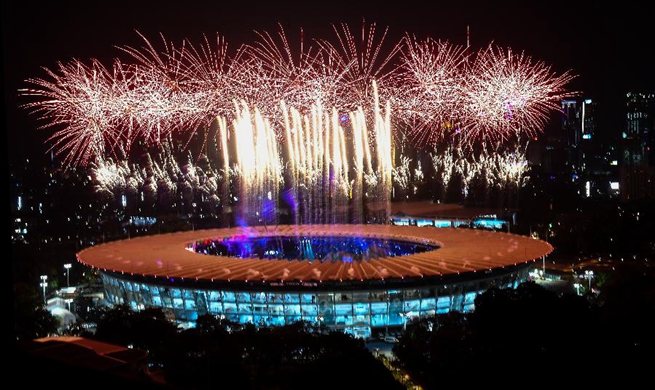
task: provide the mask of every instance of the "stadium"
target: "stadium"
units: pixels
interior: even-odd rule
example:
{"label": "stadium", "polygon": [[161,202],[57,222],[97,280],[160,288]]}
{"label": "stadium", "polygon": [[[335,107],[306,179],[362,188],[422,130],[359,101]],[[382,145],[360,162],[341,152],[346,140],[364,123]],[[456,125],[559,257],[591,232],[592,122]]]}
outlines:
{"label": "stadium", "polygon": [[241,323],[251,323],[257,326],[277,326],[303,321],[367,338],[381,330],[401,327],[413,318],[456,311],[473,311],[475,296],[493,286],[511,289],[529,278],[528,273],[537,260],[543,259],[554,250],[547,242],[520,235],[479,229],[400,226],[385,224],[317,224],[239,227],[190,231],[141,237],[107,243],[88,248],[77,253],[78,261],[101,272],[107,302],[114,304],[129,304],[135,311],[150,307],[162,308],[169,318],[185,326],[191,326],[200,315],[209,314]]}

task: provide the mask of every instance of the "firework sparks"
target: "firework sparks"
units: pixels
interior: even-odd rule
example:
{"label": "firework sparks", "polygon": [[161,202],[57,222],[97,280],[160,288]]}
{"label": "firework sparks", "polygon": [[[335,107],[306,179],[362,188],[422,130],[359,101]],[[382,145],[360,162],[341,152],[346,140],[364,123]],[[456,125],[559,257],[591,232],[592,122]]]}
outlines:
{"label": "firework sparks", "polygon": [[398,89],[398,100],[400,118],[408,128],[407,134],[414,143],[433,145],[448,135],[458,126],[463,114],[462,110],[466,85],[466,79],[465,67],[468,56],[465,48],[428,38],[424,41],[420,41],[412,36],[406,36],[403,48],[402,79]]}
{"label": "firework sparks", "polygon": [[[533,136],[542,129],[561,99],[574,95],[564,89],[574,76],[569,73],[555,75],[546,64],[495,46],[478,51],[429,38],[421,40],[407,33],[399,42],[387,42],[387,30],[363,23],[358,35],[345,24],[333,26],[334,39],[306,39],[302,29],[298,38],[289,36],[281,26],[277,33],[258,32],[258,41],[240,46],[234,55],[228,54],[228,45],[223,36],[196,46],[186,41],[176,45],[164,39],[160,50],[143,36],[143,47],[121,47],[130,61],[115,59],[109,68],[97,61],[60,63],[56,70],[45,69],[46,77],[26,80],[32,87],[18,91],[33,100],[21,106],[45,121],[41,128],[55,130],[49,138],[50,150],[63,157],[65,166],[91,165],[100,194],[131,193],[158,199],[177,192],[185,202],[199,196],[211,203],[237,201],[261,221],[261,201],[277,202],[280,194],[301,202],[299,222],[334,222],[349,201],[360,214],[364,198],[387,204],[394,188],[406,195],[410,185],[421,181],[425,175],[419,161],[412,172],[409,158],[401,155],[400,166],[394,168],[392,139],[408,138],[416,147],[435,147],[431,165],[444,193],[454,177],[460,178],[462,196],[467,197],[472,183],[483,181],[487,187],[515,184],[518,188],[526,179],[527,163],[520,147],[501,149],[512,137]],[[202,142],[197,156],[191,156],[191,143]],[[131,164],[146,148],[146,160]],[[444,153],[436,153],[436,146],[449,145]],[[207,153],[216,153],[217,168]],[[177,162],[181,152],[187,152],[183,163]],[[390,212],[388,203],[384,211],[387,218]]]}
{"label": "firework sparks", "polygon": [[573,94],[563,88],[575,77],[569,73],[557,75],[543,62],[535,61],[523,53],[515,55],[510,48],[506,50],[492,45],[479,52],[472,52],[466,47],[428,39],[421,41],[408,35],[403,50],[402,83],[398,88],[400,118],[408,129],[405,133],[417,144],[435,145],[444,139],[453,138],[463,147],[471,147],[486,141],[502,142],[519,133],[533,135],[541,130],[548,121],[550,113],[558,109],[558,101]]}
{"label": "firework sparks", "polygon": [[396,59],[401,50],[402,42],[387,43],[388,27],[379,32],[375,23],[368,24],[363,20],[358,39],[347,24],[333,25],[333,30],[335,34],[335,42],[327,40],[318,41],[321,48],[327,53],[328,63],[333,67],[340,70],[340,84],[337,92],[344,97],[340,102],[340,108],[347,112],[352,112],[361,107],[368,107],[376,96],[381,96],[382,100],[388,100],[392,98],[396,89],[398,72]]}
{"label": "firework sparks", "polygon": [[35,88],[21,90],[22,94],[37,99],[23,106],[47,121],[44,127],[58,128],[49,139],[55,152],[63,155],[69,165],[85,165],[95,159],[128,157],[132,145],[140,139],[154,146],[171,135],[187,137],[187,143],[199,129],[209,127],[217,117],[230,118],[239,115],[232,102],[242,100],[259,110],[280,137],[283,117],[279,106],[283,102],[307,115],[315,104],[338,111],[341,121],[348,120],[348,114],[362,108],[367,122],[374,121],[374,83],[382,99],[392,103],[396,115],[392,121],[403,124],[402,129],[416,145],[434,145],[445,138],[457,136],[462,145],[473,145],[479,140],[503,141],[517,132],[535,133],[544,125],[550,112],[559,108],[556,102],[567,95],[564,87],[574,77],[568,73],[556,76],[545,63],[533,61],[530,57],[492,46],[476,54],[467,48],[431,39],[419,40],[409,34],[385,51],[387,29],[378,34],[375,24],[367,25],[363,23],[359,39],[347,25],[334,26],[335,40],[306,40],[301,29],[297,50],[281,26],[277,34],[258,32],[260,39],[253,44],[241,46],[233,57],[229,57],[225,40],[219,36],[213,46],[206,37],[204,45],[194,46],[184,41],[177,46],[163,39],[163,49],[159,50],[143,36],[144,44],[141,48],[125,47],[120,49],[131,57],[132,63],[115,60],[110,70],[94,59],[89,66],[79,61],[59,65],[58,71],[45,70],[50,79],[29,79]]}
{"label": "firework sparks", "polygon": [[463,129],[466,139],[472,139],[498,141],[506,140],[519,133],[530,136],[536,134],[546,124],[550,113],[557,110],[559,101],[569,95],[563,87],[574,77],[568,73],[557,75],[543,62],[533,60],[523,53],[517,55],[510,49],[505,50],[490,45],[487,49],[477,54],[473,67],[475,71],[469,79],[464,98],[466,103],[463,109],[467,122]]}
{"label": "firework sparks", "polygon": [[51,148],[58,154],[63,154],[65,163],[87,163],[97,156],[104,154],[106,149],[113,146],[120,148],[119,139],[112,134],[105,131],[120,116],[120,112],[116,112],[111,98],[116,91],[113,86],[120,85],[120,80],[101,64],[95,60],[88,66],[79,61],[74,61],[70,64],[59,63],[59,73],[45,69],[52,81],[40,78],[27,80],[41,89],[26,89],[21,91],[25,95],[39,97],[44,99],[23,106],[45,120],[44,128],[60,128],[49,139],[53,144]]}

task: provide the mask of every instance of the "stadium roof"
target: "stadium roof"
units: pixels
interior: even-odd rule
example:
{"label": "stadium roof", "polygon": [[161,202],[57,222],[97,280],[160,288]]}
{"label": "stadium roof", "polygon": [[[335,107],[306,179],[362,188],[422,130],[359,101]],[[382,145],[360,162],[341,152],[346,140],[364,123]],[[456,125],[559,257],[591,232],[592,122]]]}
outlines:
{"label": "stadium roof", "polygon": [[[524,236],[483,230],[385,225],[281,225],[275,226],[243,227],[182,232],[140,237],[98,245],[81,251],[77,256],[80,262],[99,269],[131,275],[157,278],[212,281],[244,281],[285,282],[290,281],[311,282],[332,282],[400,279],[450,275],[488,270],[532,262],[552,252],[553,248],[549,243]],[[199,254],[189,249],[190,245],[198,241],[243,236],[357,236],[392,239],[437,245],[439,249],[409,255],[348,262],[240,258]]]}
{"label": "stadium roof", "polygon": [[444,203],[438,203],[422,201],[409,201],[405,202],[392,202],[390,205],[392,215],[402,215],[417,218],[435,218],[458,219],[466,219],[479,218],[485,216],[494,215],[501,217],[512,212],[504,209],[494,208],[472,207],[466,207],[460,204]]}

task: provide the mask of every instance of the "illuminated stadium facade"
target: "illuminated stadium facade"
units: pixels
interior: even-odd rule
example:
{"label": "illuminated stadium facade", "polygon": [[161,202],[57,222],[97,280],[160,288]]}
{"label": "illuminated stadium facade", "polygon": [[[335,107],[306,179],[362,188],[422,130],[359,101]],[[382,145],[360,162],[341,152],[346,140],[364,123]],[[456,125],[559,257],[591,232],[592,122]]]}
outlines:
{"label": "illuminated stadium facade", "polygon": [[279,326],[302,320],[367,338],[378,329],[399,327],[412,318],[456,311],[472,311],[476,295],[493,286],[512,288],[525,281],[534,262],[547,256],[553,248],[546,242],[523,236],[473,229],[380,225],[345,225],[290,225],[231,228],[184,232],[143,237],[103,244],[83,250],[77,255],[80,262],[100,270],[104,284],[106,300],[114,304],[127,304],[136,310],[151,307],[162,308],[170,318],[182,324],[192,324],[200,315],[209,314],[241,323],[252,323],[258,326]]}

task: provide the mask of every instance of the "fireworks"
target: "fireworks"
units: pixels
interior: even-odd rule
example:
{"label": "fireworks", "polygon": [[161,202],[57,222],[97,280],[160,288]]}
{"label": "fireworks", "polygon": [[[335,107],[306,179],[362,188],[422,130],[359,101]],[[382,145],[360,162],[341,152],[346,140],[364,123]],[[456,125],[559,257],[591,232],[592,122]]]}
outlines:
{"label": "fireworks", "polygon": [[472,182],[477,182],[488,192],[494,188],[507,191],[517,190],[525,184],[527,179],[528,163],[525,157],[526,144],[517,139],[513,143],[509,142],[501,147],[492,146],[487,143],[480,145],[478,152],[456,148],[451,144],[443,150],[435,149],[430,155],[435,182],[442,183],[440,190],[441,194],[440,200],[445,201],[447,190],[454,177],[460,178],[459,190],[463,198],[467,197],[471,191]]}
{"label": "fireworks", "polygon": [[464,110],[467,85],[466,77],[471,77],[466,71],[467,60],[469,56],[465,48],[456,46],[446,42],[440,42],[429,38],[424,41],[420,41],[411,36],[406,36],[402,54],[403,59],[401,77],[397,95],[398,115],[400,119],[408,129],[407,135],[414,143],[434,145],[455,131],[459,130],[466,113]]}
{"label": "fireworks", "polygon": [[[364,22],[359,35],[361,39],[357,39],[347,24],[343,24],[339,27],[333,26],[337,44],[327,40],[319,41],[320,47],[326,52],[330,64],[334,64],[338,69],[342,69],[338,93],[348,98],[342,100],[341,109],[347,112],[353,112],[360,108],[369,106],[374,99],[378,99],[379,95],[384,102],[391,99],[396,89],[397,67],[396,59],[402,47],[400,42],[387,45],[388,28],[379,33],[374,23],[367,26]],[[367,117],[369,121],[373,117]]]}
{"label": "fireworks", "polygon": [[505,140],[516,134],[524,134],[531,136],[539,132],[545,125],[551,112],[556,111],[563,96],[567,96],[563,87],[573,78],[570,74],[556,75],[542,62],[536,62],[524,54],[514,54],[511,49],[504,50],[490,45],[486,50],[478,53],[473,64],[475,71],[469,79],[464,99],[464,109],[467,122],[463,127],[467,139],[484,139],[492,141]]}
{"label": "fireworks", "polygon": [[550,113],[557,110],[560,99],[571,95],[564,89],[574,76],[568,73],[557,75],[543,62],[535,61],[524,54],[516,55],[511,50],[490,46],[479,52],[471,52],[469,48],[429,39],[421,41],[407,35],[403,48],[402,83],[398,86],[399,118],[408,129],[407,134],[414,143],[434,145],[446,139],[453,139],[462,147],[470,147],[485,141],[503,142],[517,134],[530,136],[540,132],[549,118]]}
{"label": "fireworks", "polygon": [[[190,200],[198,196],[214,204],[239,198],[242,211],[262,221],[262,201],[275,209],[283,198],[294,208],[297,202],[305,203],[295,220],[299,223],[333,223],[347,204],[353,205],[356,222],[363,222],[363,199],[373,199],[387,204],[392,190],[405,194],[425,177],[419,160],[412,171],[412,160],[400,153],[399,167],[394,168],[393,139],[407,139],[419,149],[450,145],[444,154],[432,154],[432,167],[444,193],[454,177],[459,178],[464,198],[475,180],[505,186],[509,183],[523,184],[527,165],[520,147],[502,149],[498,147],[516,137],[529,138],[542,129],[561,99],[573,95],[565,90],[572,74],[554,74],[546,64],[492,45],[480,51],[429,38],[422,40],[408,34],[395,43],[387,41],[387,31],[364,23],[358,35],[346,25],[333,26],[333,39],[306,39],[303,29],[298,36],[288,35],[281,26],[276,33],[259,32],[257,41],[242,45],[231,55],[226,40],[220,36],[197,45],[184,41],[176,45],[162,37],[161,49],[142,36],[143,47],[120,47],[127,58],[115,59],[109,68],[95,60],[59,63],[56,70],[45,69],[47,77],[26,80],[32,86],[19,92],[33,100],[22,106],[43,120],[42,128],[54,130],[49,138],[50,148],[69,166],[92,166],[100,194],[139,194],[157,199],[165,193],[179,193],[177,199]],[[187,152],[183,163],[178,161],[181,150]],[[193,153],[191,144],[202,144]]]}
{"label": "fireworks", "polygon": [[23,106],[42,118],[46,127],[56,129],[50,139],[52,149],[70,165],[81,165],[110,156],[119,159],[127,158],[133,144],[139,140],[154,146],[170,136],[192,138],[195,133],[212,125],[217,117],[234,118],[239,115],[234,103],[243,101],[270,121],[277,134],[281,134],[283,113],[281,102],[307,115],[315,104],[335,110],[344,118],[361,108],[370,123],[375,110],[372,89],[375,81],[382,100],[391,102],[392,122],[417,145],[433,146],[442,139],[457,137],[463,145],[472,145],[481,140],[502,141],[518,132],[532,135],[541,129],[560,100],[568,95],[564,88],[573,77],[569,74],[556,75],[544,64],[522,54],[491,46],[479,52],[433,39],[420,40],[408,34],[398,42],[385,43],[387,32],[377,33],[375,24],[363,25],[359,40],[346,25],[334,26],[335,39],[306,40],[301,29],[297,47],[281,27],[277,34],[258,32],[260,39],[253,44],[242,45],[231,57],[224,38],[218,36],[214,45],[207,38],[202,46],[195,46],[187,42],[175,45],[162,38],[163,48],[159,50],[145,38],[142,48],[123,47],[131,62],[116,59],[109,69],[93,59],[88,66],[80,61],[59,65],[57,72],[45,69],[49,78],[35,78],[27,81],[35,87],[19,91],[35,100]]}

